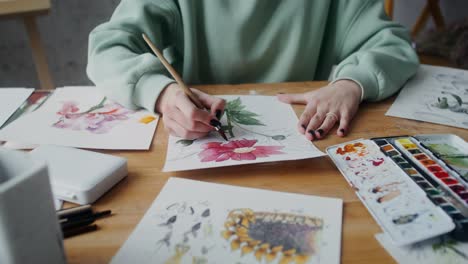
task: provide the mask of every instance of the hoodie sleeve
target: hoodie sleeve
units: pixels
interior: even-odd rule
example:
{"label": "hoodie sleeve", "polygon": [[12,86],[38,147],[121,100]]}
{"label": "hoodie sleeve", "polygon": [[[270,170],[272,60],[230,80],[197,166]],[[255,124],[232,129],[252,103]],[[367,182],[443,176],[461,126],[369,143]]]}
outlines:
{"label": "hoodie sleeve", "polygon": [[401,87],[417,70],[419,63],[417,55],[411,46],[408,31],[402,26],[388,19],[384,11],[383,1],[373,0],[368,0],[358,5],[349,1],[339,1],[337,13],[337,32],[336,36],[337,60],[340,62],[333,73],[333,80],[342,79],[351,79],[360,84],[363,90],[363,95],[362,99],[372,101],[382,100],[397,92]]}
{"label": "hoodie sleeve", "polygon": [[89,77],[95,84],[100,89],[109,97],[131,109],[142,108],[154,112],[155,103],[160,93],[166,86],[174,81],[168,77],[165,69],[161,62],[152,53],[142,38],[142,33],[146,34],[161,51],[173,43],[181,27],[181,18],[176,4],[170,0],[122,0],[109,21],[97,27],[90,33],[89,42],[87,73]]}

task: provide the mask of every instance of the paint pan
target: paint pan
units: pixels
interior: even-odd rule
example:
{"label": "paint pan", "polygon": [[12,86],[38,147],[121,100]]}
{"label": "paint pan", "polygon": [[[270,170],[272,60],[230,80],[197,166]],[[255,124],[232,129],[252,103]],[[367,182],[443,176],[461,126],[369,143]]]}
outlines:
{"label": "paint pan", "polygon": [[[428,175],[436,182],[451,194],[459,203],[463,205],[464,209],[468,210],[468,199],[465,199],[461,194],[467,191],[467,187],[465,182],[460,181],[460,177],[448,168],[444,162],[426,148],[423,147],[422,143],[415,138],[409,137],[403,138],[396,138],[393,140],[387,140],[395,145],[396,149],[400,151],[406,157]],[[445,151],[444,154],[461,155],[461,150],[450,148],[445,145],[442,147],[434,147],[434,144],[430,144],[434,149],[443,150],[449,149],[451,151]],[[414,145],[413,149],[418,149],[424,153],[415,154],[411,153],[406,146]],[[408,143],[409,140],[413,143]]]}
{"label": "paint pan", "polygon": [[458,176],[459,180],[461,180],[465,183],[468,183],[468,143],[459,137],[455,135],[451,134],[433,134],[429,135],[418,135],[414,137],[421,142],[422,147],[426,149],[442,161],[447,168],[448,169]]}

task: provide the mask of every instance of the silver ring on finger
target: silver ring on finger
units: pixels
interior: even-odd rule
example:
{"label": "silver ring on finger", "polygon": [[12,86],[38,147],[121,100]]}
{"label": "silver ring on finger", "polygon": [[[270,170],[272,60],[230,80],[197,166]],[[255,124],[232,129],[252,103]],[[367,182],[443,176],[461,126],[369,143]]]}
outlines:
{"label": "silver ring on finger", "polygon": [[326,115],[326,118],[333,118],[335,122],[339,120],[338,116],[337,114],[332,112],[328,112]]}

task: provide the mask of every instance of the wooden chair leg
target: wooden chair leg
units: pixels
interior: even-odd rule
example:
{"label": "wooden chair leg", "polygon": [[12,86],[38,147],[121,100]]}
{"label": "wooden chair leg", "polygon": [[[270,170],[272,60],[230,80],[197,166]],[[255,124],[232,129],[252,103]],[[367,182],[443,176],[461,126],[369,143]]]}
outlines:
{"label": "wooden chair leg", "polygon": [[439,1],[437,0],[428,0],[428,5],[435,24],[437,29],[438,30],[442,30],[445,26],[445,22],[439,5]]}
{"label": "wooden chair leg", "polygon": [[46,58],[45,51],[40,38],[40,34],[36,23],[35,16],[24,16],[23,21],[26,28],[29,39],[31,49],[38,77],[40,83],[41,89],[53,89],[54,87]]}
{"label": "wooden chair leg", "polygon": [[418,18],[412,29],[411,34],[413,38],[414,39],[423,28],[427,21],[430,15],[430,11],[429,6],[430,5],[426,4],[422,12]]}
{"label": "wooden chair leg", "polygon": [[388,16],[392,19],[393,19],[394,7],[394,1],[392,0],[385,0],[385,10]]}

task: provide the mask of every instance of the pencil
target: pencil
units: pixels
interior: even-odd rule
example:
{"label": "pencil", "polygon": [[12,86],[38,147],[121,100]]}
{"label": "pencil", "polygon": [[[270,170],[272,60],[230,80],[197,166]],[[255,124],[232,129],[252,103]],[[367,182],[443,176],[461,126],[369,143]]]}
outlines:
{"label": "pencil", "polygon": [[[163,55],[145,34],[141,34],[146,43],[159,59],[175,80],[179,86],[195,105],[200,109],[205,109],[205,108],[196,95],[189,89],[175,69],[170,65]],[[223,139],[228,140],[222,128],[220,123],[218,124],[211,124],[215,129],[222,137]]]}

